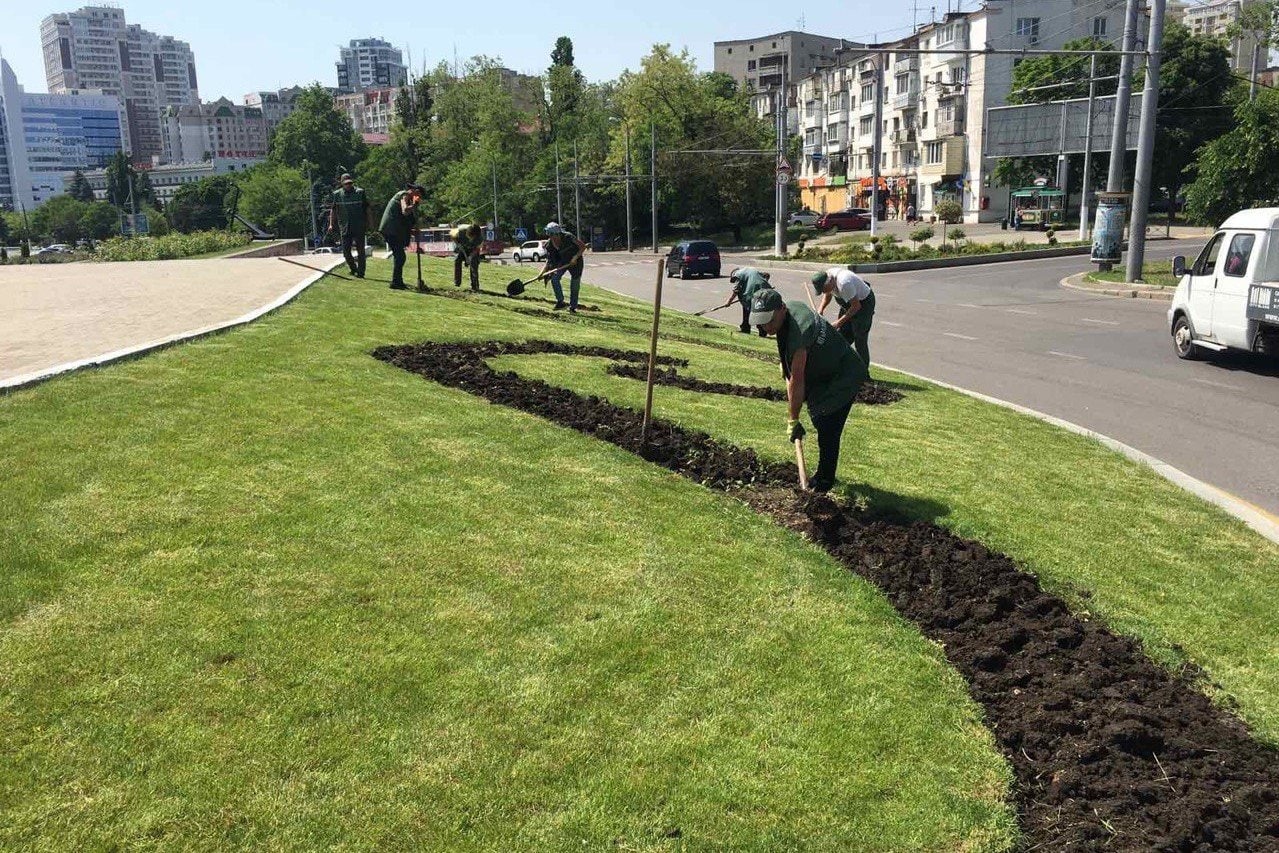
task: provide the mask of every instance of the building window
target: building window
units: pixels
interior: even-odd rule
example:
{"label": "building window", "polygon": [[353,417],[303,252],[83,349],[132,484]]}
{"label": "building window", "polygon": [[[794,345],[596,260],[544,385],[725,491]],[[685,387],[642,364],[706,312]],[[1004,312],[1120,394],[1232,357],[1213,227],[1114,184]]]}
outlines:
{"label": "building window", "polygon": [[873,84],[866,84],[862,86],[861,93],[861,98],[863,102],[870,101],[874,98],[874,88]]}
{"label": "building window", "polygon": [[747,65],[747,70],[756,70],[757,64],[756,60],[748,60]]}
{"label": "building window", "polygon": [[929,142],[925,144],[925,151],[926,163],[929,165],[936,165],[942,163],[943,149],[943,143],[939,141],[934,142]]}
{"label": "building window", "polygon": [[1107,32],[1107,18],[1104,16],[1098,16],[1093,19],[1092,35],[1095,37],[1101,38],[1106,36]]}
{"label": "building window", "polygon": [[730,47],[728,48],[727,49],[727,54],[731,55],[733,53],[733,49]]}
{"label": "building window", "polygon": [[920,128],[925,130],[928,126],[928,113],[925,111],[920,113]]}
{"label": "building window", "polygon": [[1037,17],[1025,17],[1016,19],[1016,35],[1027,38],[1033,43],[1038,41],[1040,19]]}
{"label": "building window", "polygon": [[874,128],[873,117],[868,116],[862,118],[859,123],[859,133],[864,136],[871,134]]}

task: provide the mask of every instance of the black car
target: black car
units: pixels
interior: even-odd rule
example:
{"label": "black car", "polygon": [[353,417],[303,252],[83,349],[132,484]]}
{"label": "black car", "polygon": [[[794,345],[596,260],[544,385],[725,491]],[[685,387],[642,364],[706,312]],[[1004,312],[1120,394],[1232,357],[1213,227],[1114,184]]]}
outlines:
{"label": "black car", "polygon": [[694,276],[708,275],[714,277],[719,277],[721,273],[721,259],[717,244],[708,240],[681,241],[673,247],[667,259],[667,275],[672,277],[678,274],[682,279],[688,279]]}

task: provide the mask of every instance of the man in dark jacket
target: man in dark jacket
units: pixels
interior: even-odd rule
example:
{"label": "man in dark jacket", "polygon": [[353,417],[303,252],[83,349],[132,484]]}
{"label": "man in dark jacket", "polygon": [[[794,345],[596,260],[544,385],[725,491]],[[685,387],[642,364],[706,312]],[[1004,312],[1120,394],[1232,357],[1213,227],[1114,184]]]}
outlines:
{"label": "man in dark jacket", "polygon": [[751,330],[749,322],[750,307],[754,297],[760,290],[771,287],[768,274],[751,267],[735,268],[730,275],[730,282],[732,286],[732,293],[742,308],[742,321],[739,328],[742,333],[749,334]]}
{"label": "man in dark jacket", "polygon": [[379,229],[385,239],[394,259],[393,274],[390,288],[400,290],[407,288],[403,280],[403,270],[406,260],[406,251],[415,223],[416,210],[424,194],[423,187],[409,184],[408,188],[395,194],[388,202],[383,214]]}
{"label": "man in dark jacket", "polygon": [[456,287],[460,287],[462,282],[462,272],[464,265],[470,268],[470,287],[472,292],[479,292],[479,268],[483,245],[481,228],[475,224],[458,226],[451,233],[455,253],[454,276]]}
{"label": "man in dark jacket", "polygon": [[341,244],[344,258],[352,274],[359,278],[364,278],[366,265],[366,236],[370,215],[370,206],[364,190],[355,186],[351,174],[342,174],[340,181],[341,187],[331,195],[330,229],[340,230]]}

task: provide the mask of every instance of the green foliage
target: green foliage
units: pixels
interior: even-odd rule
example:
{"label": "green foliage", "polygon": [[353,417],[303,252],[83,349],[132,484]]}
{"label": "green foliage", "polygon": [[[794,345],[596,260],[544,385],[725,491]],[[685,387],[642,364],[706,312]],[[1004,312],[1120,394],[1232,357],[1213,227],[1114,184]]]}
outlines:
{"label": "green foliage", "polygon": [[136,196],[137,186],[135,180],[137,175],[125,153],[121,151],[116,153],[106,168],[106,201],[121,209],[129,207],[131,187]]}
{"label": "green foliage", "polygon": [[93,202],[95,198],[93,190],[84,174],[80,169],[74,171],[71,182],[66,186],[66,193],[71,197],[79,201],[86,202]]}
{"label": "green foliage", "polygon": [[139,237],[133,238],[115,237],[104,241],[98,246],[95,259],[101,261],[137,261],[174,259],[225,251],[249,244],[250,238],[246,234],[227,231],[203,231],[185,234],[173,234],[157,237]]}
{"label": "green foliage", "polygon": [[948,230],[946,235],[951,241],[958,242],[964,241],[966,238],[966,232],[961,228],[957,227]]}
{"label": "green foliage", "polygon": [[227,175],[216,175],[179,187],[167,206],[167,214],[174,229],[182,233],[227,228],[230,195],[235,185],[234,179]]}
{"label": "green foliage", "polygon": [[0,248],[7,244],[10,234],[8,217],[0,213]]}
{"label": "green foliage", "polygon": [[934,213],[941,222],[948,224],[955,224],[962,221],[963,211],[962,207],[959,202],[951,200],[943,200],[934,205]]}
{"label": "green foliage", "polygon": [[908,235],[910,240],[917,244],[925,243],[934,237],[936,232],[932,227],[924,226],[912,230]]}
{"label": "green foliage", "polygon": [[1241,102],[1234,111],[1234,128],[1200,150],[1196,178],[1186,189],[1187,207],[1191,219],[1202,224],[1217,225],[1239,209],[1279,204],[1279,91],[1262,89],[1254,103]]}
{"label": "green foliage", "polygon": [[313,84],[298,95],[295,111],[278,125],[271,139],[268,158],[273,164],[288,166],[305,172],[308,165],[312,168],[312,178],[335,184],[343,169],[352,169],[367,156],[367,147],[360,136],[355,132],[347,115],[335,109],[333,97],[320,84]]}
{"label": "green foliage", "polygon": [[40,237],[55,243],[74,244],[82,238],[83,234],[82,220],[88,208],[87,204],[68,195],[59,195],[38,206],[30,215],[31,226],[34,233]]}
{"label": "green foliage", "polygon": [[148,172],[142,171],[137,176],[134,187],[135,199],[138,208],[140,209],[144,207],[153,208],[157,207],[157,202],[151,180]]}
{"label": "green foliage", "polygon": [[309,220],[308,187],[306,179],[298,170],[285,166],[268,163],[258,165],[242,175],[239,181],[240,192],[239,214],[277,236],[298,237],[307,233]]}
{"label": "green foliage", "polygon": [[[85,206],[81,216],[80,224],[83,236],[91,241],[105,240],[119,233],[120,227],[120,210],[105,202],[95,202]],[[161,223],[164,218],[160,217]]]}
{"label": "green foliage", "polygon": [[[1078,55],[1047,55],[1028,57],[1018,62],[1013,69],[1012,88],[1008,99],[1011,104],[1043,103],[1068,99],[1087,98],[1089,93],[1090,57]],[[1113,46],[1105,40],[1091,37],[1069,41],[1063,46],[1065,50],[1114,50]],[[1097,57],[1097,77],[1117,77],[1121,58],[1111,55]],[[1098,97],[1114,94],[1117,88],[1117,79],[1099,81],[1095,90]]]}

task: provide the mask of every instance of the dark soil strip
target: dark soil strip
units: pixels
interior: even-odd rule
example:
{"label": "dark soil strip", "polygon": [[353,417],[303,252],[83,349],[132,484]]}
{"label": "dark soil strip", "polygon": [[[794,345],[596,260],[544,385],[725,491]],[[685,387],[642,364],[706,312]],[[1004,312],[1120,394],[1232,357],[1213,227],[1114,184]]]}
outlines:
{"label": "dark soil strip", "polygon": [[943,647],[949,660],[965,677],[1016,777],[1015,795],[1026,849],[1136,851],[1279,851],[1279,754],[1253,740],[1240,722],[1211,703],[1196,685],[1197,672],[1174,674],[1148,659],[1136,642],[1072,615],[1064,601],[1043,591],[1036,580],[1008,559],[927,522],[899,523],[796,490],[794,466],[764,462],[750,449],[738,448],[660,420],[652,424],[648,443],[640,442],[640,413],[489,367],[485,360],[497,355],[545,352],[599,356],[630,363],[643,362],[646,354],[533,342],[382,347],[373,355],[426,378],[606,440],[709,487],[732,491],[755,509],[812,538],[848,568],[877,584],[907,618]]}
{"label": "dark soil strip", "polygon": [[[774,401],[783,401],[787,399],[786,392],[780,388],[757,387],[705,381],[679,374],[675,367],[655,371],[655,384],[673,387],[698,392]],[[887,405],[903,399],[903,394],[868,383],[862,386],[856,399],[857,403],[867,405]],[[632,363],[612,363],[607,369],[608,373],[621,377],[647,381],[647,365]]]}

